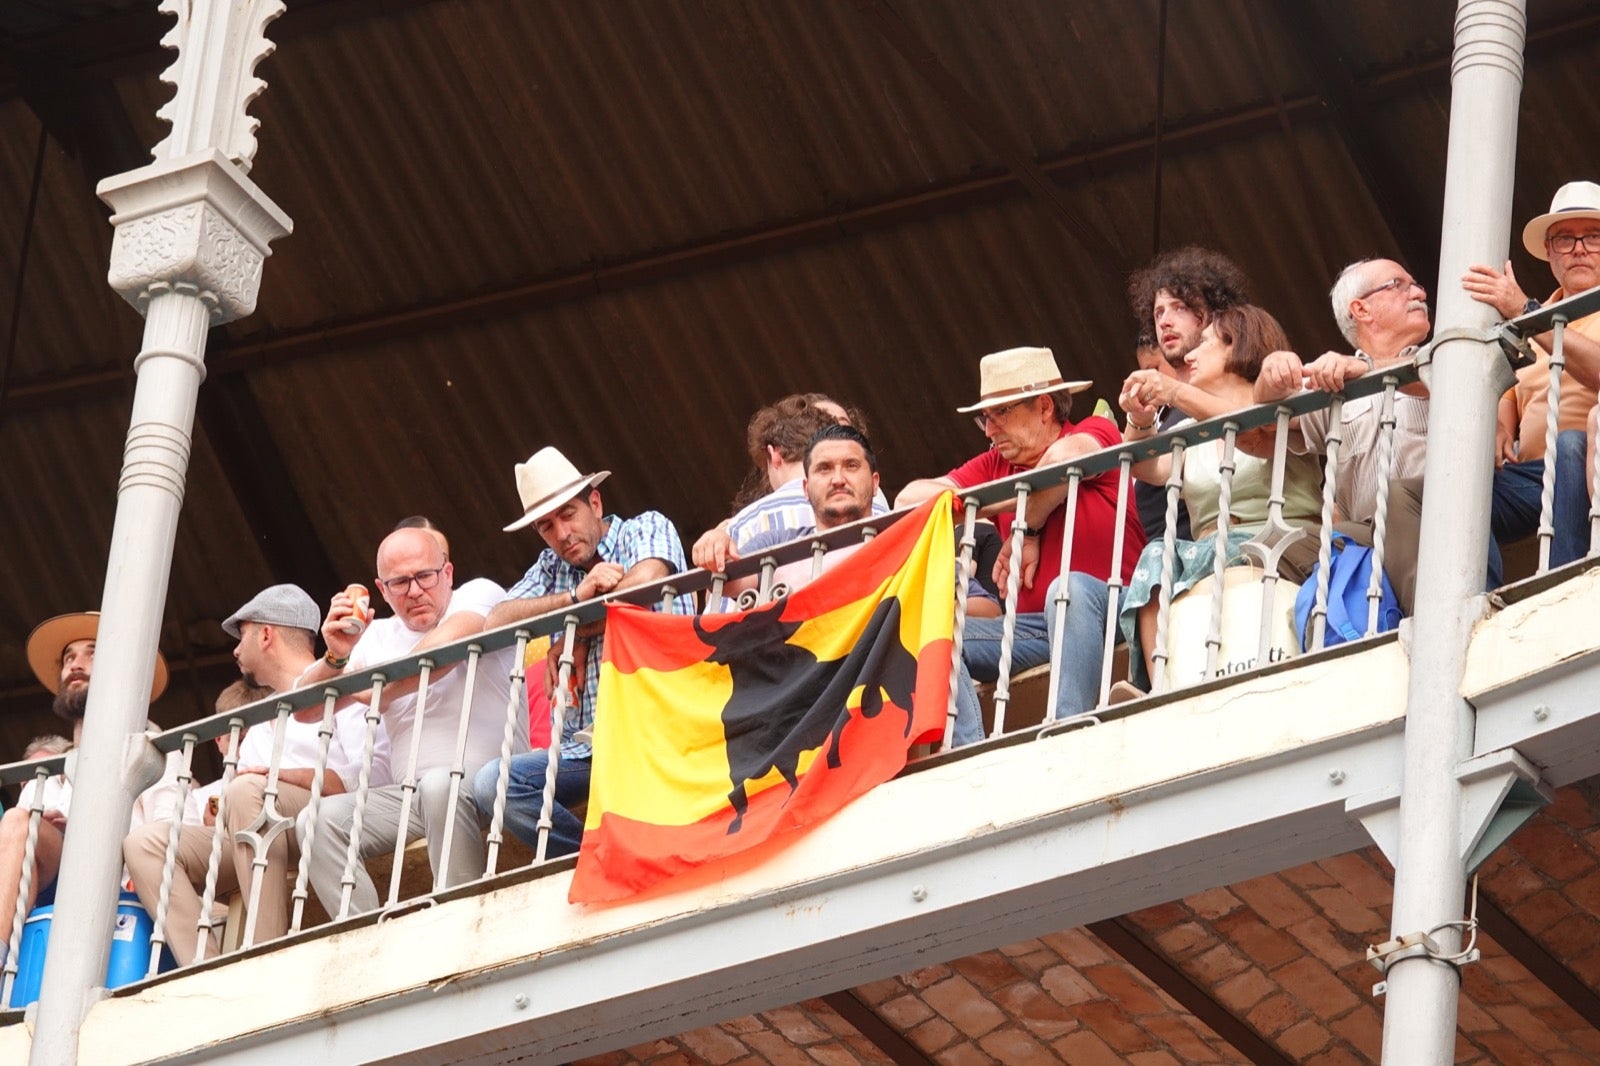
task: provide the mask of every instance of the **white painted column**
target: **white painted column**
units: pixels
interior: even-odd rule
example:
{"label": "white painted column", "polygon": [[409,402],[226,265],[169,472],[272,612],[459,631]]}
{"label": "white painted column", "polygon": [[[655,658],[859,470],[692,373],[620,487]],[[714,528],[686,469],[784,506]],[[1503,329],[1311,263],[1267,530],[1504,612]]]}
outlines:
{"label": "white painted column", "polygon": [[[1428,451],[1412,650],[1392,934],[1430,933],[1445,955],[1461,949],[1459,932],[1441,925],[1464,918],[1463,795],[1454,771],[1472,753],[1472,710],[1459,692],[1472,625],[1480,618],[1487,552],[1496,400],[1510,376],[1497,347],[1478,338],[1498,317],[1492,309],[1469,298],[1458,282],[1468,264],[1505,262],[1509,234],[1526,16],[1521,0],[1461,0],[1457,9],[1451,114],[1436,319],[1437,339],[1430,380],[1434,445]],[[1453,1062],[1460,980],[1455,965],[1418,954],[1391,963],[1384,1013],[1383,1062],[1397,1066],[1446,1066]]]}
{"label": "white painted column", "polygon": [[191,434],[209,327],[253,313],[269,243],[291,231],[291,220],[246,177],[257,146],[248,104],[266,88],[254,69],[273,49],[264,28],[284,10],[283,0],[165,0],[160,6],[176,20],[160,42],[178,54],[161,78],[175,90],[157,114],[171,129],[152,151],[153,164],[103,181],[97,191],[115,213],[109,284],[147,318],[142,348],[134,363],[137,379],[105,580],[92,683],[75,774],[71,830],[65,837],[51,937],[30,1058],[31,1066],[69,1066],[77,1062],[79,1026],[105,977],[121,865],[121,846],[137,793],[160,777],[163,759],[139,734],[143,729],[191,448]]}
{"label": "white painted column", "polygon": [[146,316],[143,346],[134,363],[137,382],[125,451],[102,603],[95,666],[74,782],[74,809],[63,852],[48,960],[43,974],[37,1026],[30,1062],[34,1066],[76,1063],[77,1029],[105,975],[122,864],[121,847],[136,795],[160,776],[163,757],[135,735],[143,731],[191,445],[191,434],[209,326],[253,311],[269,241],[290,232],[290,221],[235,165],[214,149],[152,165],[102,182],[99,193],[117,212],[109,282]]}

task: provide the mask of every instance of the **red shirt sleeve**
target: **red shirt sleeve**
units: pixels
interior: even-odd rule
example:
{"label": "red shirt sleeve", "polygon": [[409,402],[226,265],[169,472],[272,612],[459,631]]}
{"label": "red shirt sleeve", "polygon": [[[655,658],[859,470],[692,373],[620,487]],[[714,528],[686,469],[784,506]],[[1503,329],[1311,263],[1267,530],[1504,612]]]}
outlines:
{"label": "red shirt sleeve", "polygon": [[991,481],[1004,475],[1007,471],[1003,469],[1004,461],[997,451],[989,449],[948,472],[946,476],[960,487],[966,487]]}
{"label": "red shirt sleeve", "polygon": [[1113,421],[1101,416],[1090,416],[1075,424],[1069,432],[1087,434],[1094,438],[1102,448],[1120,445],[1123,441],[1122,435]]}

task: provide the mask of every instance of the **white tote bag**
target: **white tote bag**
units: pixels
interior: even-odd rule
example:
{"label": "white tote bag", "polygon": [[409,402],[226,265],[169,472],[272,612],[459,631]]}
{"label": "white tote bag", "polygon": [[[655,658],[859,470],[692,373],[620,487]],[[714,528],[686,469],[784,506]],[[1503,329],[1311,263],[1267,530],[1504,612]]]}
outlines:
{"label": "white tote bag", "polygon": [[[1259,566],[1232,566],[1224,572],[1220,651],[1213,677],[1239,673],[1257,667],[1258,660],[1264,581]],[[1170,606],[1167,633],[1167,688],[1176,688],[1206,680],[1207,639],[1216,584],[1216,577],[1211,574],[1174,599]],[[1269,611],[1269,662],[1278,662],[1300,653],[1294,629],[1294,607],[1299,585],[1280,577],[1276,582]]]}

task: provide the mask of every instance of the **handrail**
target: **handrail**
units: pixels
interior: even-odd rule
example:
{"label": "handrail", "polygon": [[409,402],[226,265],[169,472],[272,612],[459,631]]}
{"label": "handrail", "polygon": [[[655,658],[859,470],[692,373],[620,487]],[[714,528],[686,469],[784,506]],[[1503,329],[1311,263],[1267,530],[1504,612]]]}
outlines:
{"label": "handrail", "polygon": [[1544,305],[1532,312],[1518,316],[1505,322],[1504,327],[1508,332],[1525,339],[1552,329],[1558,317],[1569,323],[1600,311],[1600,287],[1596,287]]}
{"label": "handrail", "polygon": [[46,777],[65,772],[68,756],[67,752],[29,760],[21,760],[11,763],[0,765],[0,786],[26,783],[35,779],[41,769],[47,771]]}
{"label": "handrail", "polygon": [[[831,549],[860,542],[864,531],[885,529],[912,511],[905,508],[805,536],[729,563],[724,576],[697,568],[470,636],[429,651],[374,665],[362,672],[338,677],[158,733],[151,741],[162,752],[180,751],[186,738],[203,741],[226,734],[235,720],[247,727],[273,719],[286,703],[293,712],[319,707],[331,692],[339,697],[364,695],[377,674],[388,684],[419,674],[422,660],[436,667],[463,660],[474,646],[485,654],[513,646],[521,635],[530,638],[555,635],[572,619],[579,625],[603,620],[606,607],[610,603],[655,604],[669,591],[676,596],[710,590],[718,575],[727,579],[759,575],[764,564],[782,564],[809,558],[818,543]],[[1220,439],[1229,425],[1241,432],[1273,423],[1281,409],[1299,415],[1326,408],[1337,397],[1348,399],[1380,393],[1391,379],[1402,385],[1418,380],[1418,359],[1356,378],[1338,395],[1315,390],[1169,430],[1135,442],[1120,443],[1061,463],[1029,470],[1025,478],[1004,478],[961,490],[960,497],[984,506],[1013,498],[1019,484],[1027,484],[1031,491],[1066,483],[1072,473],[1085,478],[1117,470],[1127,455],[1136,462],[1168,453],[1174,441],[1189,446]]]}

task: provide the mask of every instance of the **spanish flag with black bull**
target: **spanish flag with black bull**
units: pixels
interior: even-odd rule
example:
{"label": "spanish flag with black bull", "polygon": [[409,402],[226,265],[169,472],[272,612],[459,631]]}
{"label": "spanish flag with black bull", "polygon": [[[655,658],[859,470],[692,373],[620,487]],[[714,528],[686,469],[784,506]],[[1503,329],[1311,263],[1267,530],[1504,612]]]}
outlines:
{"label": "spanish flag with black bull", "polygon": [[910,746],[943,738],[949,693],[955,576],[952,497],[945,492],[877,536],[811,583],[774,603],[747,611],[696,617],[655,613],[627,605],[608,607],[586,827],[569,896],[572,902],[593,903],[620,900],[694,867],[759,846],[822,820],[904,767]]}

